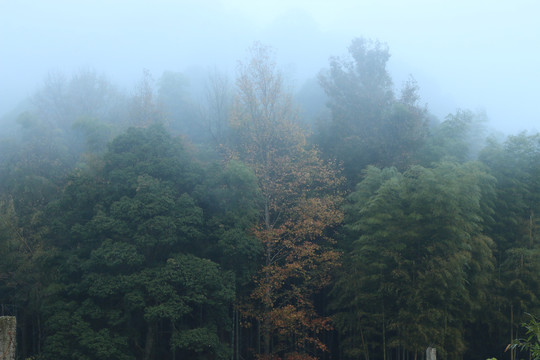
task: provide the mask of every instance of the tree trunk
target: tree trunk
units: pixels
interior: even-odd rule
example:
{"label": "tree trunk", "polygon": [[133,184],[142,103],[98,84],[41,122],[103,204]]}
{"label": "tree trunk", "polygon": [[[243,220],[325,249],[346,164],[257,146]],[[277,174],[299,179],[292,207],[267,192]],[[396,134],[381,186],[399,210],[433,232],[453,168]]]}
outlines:
{"label": "tree trunk", "polygon": [[[510,322],[510,343],[511,345],[514,341],[513,334],[513,305],[511,305]],[[515,352],[512,348],[510,354],[511,360],[515,360],[514,357]]]}
{"label": "tree trunk", "polygon": [[270,352],[270,348],[271,338],[269,328],[270,330],[270,326],[268,317],[265,317],[263,324],[263,334],[264,350],[264,354],[269,356]]}
{"label": "tree trunk", "polygon": [[363,350],[364,354],[365,360],[369,360],[369,351],[366,343],[365,340],[362,328],[362,326],[360,326],[360,333]]}
{"label": "tree trunk", "polygon": [[383,304],[382,315],[382,324],[383,350],[383,360],[386,360],[387,355],[386,354],[386,336],[385,317],[385,311],[384,306]]}
{"label": "tree trunk", "polygon": [[260,343],[261,335],[260,326],[261,328],[260,321],[261,320],[257,320],[257,330],[256,343],[257,353],[260,354],[261,354],[261,348]]}
{"label": "tree trunk", "polygon": [[533,223],[534,213],[531,208],[529,222],[529,248],[532,249],[533,247]]}
{"label": "tree trunk", "polygon": [[239,352],[240,350],[239,346],[240,342],[240,338],[239,340],[240,334],[240,329],[239,312],[237,308],[235,308],[236,316],[236,356],[235,360],[239,360],[240,356]]}
{"label": "tree trunk", "polygon": [[231,340],[231,344],[230,342],[231,350],[231,360],[234,360],[235,358],[235,340],[236,322],[236,318],[235,320],[236,313],[234,304],[233,303],[232,312],[232,317]]}
{"label": "tree trunk", "polygon": [[270,223],[270,216],[268,203],[269,201],[267,198],[265,201],[265,207],[264,211],[265,223],[266,229],[270,229],[271,224]]}
{"label": "tree trunk", "polygon": [[156,329],[156,322],[151,322],[148,326],[146,337],[144,353],[144,360],[151,360],[152,358],[152,354],[154,345]]}

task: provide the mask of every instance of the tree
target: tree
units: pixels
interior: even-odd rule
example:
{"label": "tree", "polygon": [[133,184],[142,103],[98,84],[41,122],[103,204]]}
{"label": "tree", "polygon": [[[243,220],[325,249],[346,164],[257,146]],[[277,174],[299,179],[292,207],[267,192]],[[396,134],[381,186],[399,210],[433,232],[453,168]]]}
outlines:
{"label": "tree", "polygon": [[189,81],[186,76],[177,72],[165,71],[161,76],[157,83],[158,87],[157,92],[157,104],[163,108],[163,116],[172,132],[176,134],[181,134],[188,137],[192,140],[201,140],[204,129],[198,120],[195,107],[190,97],[189,90]]}
{"label": "tree", "polygon": [[201,116],[204,121],[212,140],[213,145],[217,148],[223,151],[224,149],[228,131],[228,122],[232,104],[232,89],[228,77],[224,74],[215,71],[208,76],[204,93],[205,102],[201,109]]}
{"label": "tree", "polygon": [[236,272],[236,289],[242,297],[242,292],[249,288],[250,283],[260,261],[262,251],[261,244],[250,231],[252,227],[256,225],[259,219],[259,209],[261,196],[256,177],[252,170],[239,161],[231,160],[223,168],[211,169],[207,174],[203,194],[203,209],[207,217],[208,236],[214,237],[218,246],[214,249],[218,253],[213,255],[225,269]]}
{"label": "tree", "polygon": [[21,355],[29,356],[41,350],[44,329],[42,319],[41,309],[43,297],[43,290],[48,279],[48,274],[42,271],[41,264],[48,255],[44,249],[43,236],[46,225],[41,222],[43,212],[49,203],[55,199],[62,190],[64,177],[71,169],[77,158],[77,151],[69,152],[68,141],[64,132],[60,131],[34,112],[23,112],[18,117],[17,122],[21,127],[20,138],[10,142],[2,141],[2,154],[0,162],[0,242],[2,256],[0,263],[0,302],[17,308],[19,339],[19,351]]}
{"label": "tree", "polygon": [[342,221],[335,190],[340,180],[332,166],[321,161],[315,149],[307,149],[304,135],[296,123],[296,113],[292,105],[291,98],[283,89],[283,79],[273,60],[271,49],[256,43],[250,50],[251,57],[247,63],[240,63],[236,85],[238,90],[231,117],[231,125],[233,134],[231,156],[242,161],[254,171],[261,194],[260,221],[253,229],[253,233],[262,245],[264,262],[255,278],[254,288],[244,305],[244,314],[259,324],[263,347],[257,346],[256,352],[265,356],[290,356],[300,352],[304,358],[326,348],[318,337],[319,333],[330,328],[329,319],[318,314],[313,303],[313,295],[329,283],[329,272],[337,265],[338,253],[331,249],[331,239],[328,232]]}
{"label": "tree", "polygon": [[23,356],[29,356],[41,351],[43,330],[42,323],[41,308],[43,300],[43,289],[49,277],[42,271],[41,264],[47,255],[43,248],[43,242],[41,236],[42,229],[36,223],[36,219],[39,215],[40,210],[36,210],[29,216],[30,221],[26,223],[21,222],[21,216],[16,212],[14,200],[9,197],[5,198],[0,195],[0,250],[2,256],[0,260],[0,304],[2,304],[2,314],[17,316],[18,347],[17,352]]}
{"label": "tree", "polygon": [[161,123],[164,119],[164,116],[162,110],[156,100],[154,85],[154,80],[149,70],[144,69],[142,78],[137,85],[131,98],[128,115],[129,117],[127,125],[131,126],[146,127],[152,125]]}
{"label": "tree", "polygon": [[[496,192],[497,196],[493,204],[495,211],[492,222],[489,227],[489,233],[497,244],[496,252],[498,276],[493,287],[497,296],[490,309],[491,313],[487,321],[492,329],[498,329],[490,334],[490,338],[499,343],[511,342],[519,336],[520,329],[519,325],[526,317],[526,313],[536,313],[540,308],[540,282],[537,275],[540,271],[540,188],[540,135],[523,133],[508,137],[503,144],[492,139],[480,155],[480,159],[488,166],[492,175],[497,179]],[[512,359],[516,358],[515,348],[510,354]]]}
{"label": "tree", "polygon": [[194,198],[196,184],[201,182],[201,173],[177,138],[173,138],[160,125],[131,130],[113,141],[98,168],[78,171],[71,175],[61,197],[49,206],[44,217],[48,223],[45,243],[51,254],[47,267],[57,276],[46,288],[47,298],[44,308],[47,330],[44,353],[47,358],[56,358],[153,359],[175,356],[184,357],[203,356],[219,359],[228,357],[225,330],[230,325],[229,310],[234,298],[234,279],[216,263],[203,257],[213,245],[203,236],[205,229],[203,212]]}
{"label": "tree", "polygon": [[429,136],[426,141],[423,147],[419,149],[417,155],[419,162],[425,166],[429,166],[433,163],[441,161],[453,161],[464,162],[476,159],[485,142],[484,133],[484,124],[486,120],[485,114],[479,113],[474,113],[469,110],[459,110],[454,114],[448,114],[443,122],[439,124],[435,124],[431,127]]}
{"label": "tree", "polygon": [[519,348],[528,351],[531,359],[536,360],[540,359],[540,323],[537,317],[530,315],[530,320],[522,325],[527,329],[526,334],[526,338],[522,339],[516,339],[516,341],[508,346],[506,350]]}
{"label": "tree", "polygon": [[459,358],[465,350],[464,328],[491,285],[482,280],[483,274],[493,272],[493,261],[491,252],[492,240],[482,234],[484,219],[489,215],[481,204],[484,199],[489,198],[494,180],[476,164],[459,165],[451,163],[442,163],[431,169],[414,166],[402,174],[394,168],[380,169],[368,166],[364,179],[350,196],[350,204],[347,208],[346,226],[350,232],[350,252],[344,261],[344,266],[333,290],[333,307],[336,312],[336,321],[342,336],[345,353],[350,357],[356,357],[389,359],[391,351],[404,350],[416,356],[432,343],[437,347],[437,351],[451,358]]}
{"label": "tree", "polygon": [[360,178],[362,169],[367,165],[386,166],[396,166],[403,169],[414,160],[412,156],[422,144],[427,133],[427,111],[418,106],[417,85],[412,81],[406,83],[400,99],[396,99],[393,90],[392,80],[386,69],[386,64],[390,56],[387,47],[380,43],[358,38],[353,40],[349,48],[351,59],[331,58],[330,69],[320,75],[320,82],[328,97],[328,105],[332,114],[331,121],[319,130],[318,141],[326,154],[343,162],[345,173],[350,182],[351,188]]}
{"label": "tree", "polygon": [[118,125],[117,122],[125,116],[123,109],[125,99],[103,74],[98,74],[95,70],[83,69],[68,77],[61,73],[50,73],[46,78],[43,86],[32,98],[32,112],[44,123],[49,127],[69,133],[73,124],[82,119],[93,119],[98,122]]}

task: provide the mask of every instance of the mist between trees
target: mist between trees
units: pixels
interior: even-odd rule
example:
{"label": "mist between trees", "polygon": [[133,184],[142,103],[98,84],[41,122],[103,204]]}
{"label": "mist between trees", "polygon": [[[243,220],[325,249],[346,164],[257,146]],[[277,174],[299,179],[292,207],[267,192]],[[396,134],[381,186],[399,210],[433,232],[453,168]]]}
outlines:
{"label": "mist between trees", "polygon": [[484,115],[462,109],[437,120],[422,103],[413,77],[397,90],[386,68],[390,52],[384,44],[360,38],[352,40],[348,57],[333,57],[317,77],[292,94],[270,48],[256,42],[239,63],[235,80],[213,70],[202,84],[190,83],[188,75],[166,71],[156,80],[147,70],[131,93],[119,91],[105,76],[88,69],[70,76],[52,73],[38,92],[3,119],[6,130],[0,141],[0,301],[17,315],[17,357],[23,359],[313,359],[415,360],[423,358],[427,347],[435,348],[440,359],[515,359],[530,356],[515,346],[504,352],[507,345],[526,335],[521,323],[540,311],[540,135],[523,133],[501,138],[486,135]]}

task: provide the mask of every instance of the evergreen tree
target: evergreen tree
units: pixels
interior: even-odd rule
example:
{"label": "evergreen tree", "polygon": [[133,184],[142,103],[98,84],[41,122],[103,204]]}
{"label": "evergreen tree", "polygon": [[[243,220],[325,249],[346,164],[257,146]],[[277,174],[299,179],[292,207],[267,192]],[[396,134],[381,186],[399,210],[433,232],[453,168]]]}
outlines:
{"label": "evergreen tree", "polygon": [[[529,135],[523,133],[515,136],[511,136],[502,144],[492,140],[481,154],[480,159],[486,164],[497,181],[494,220],[488,230],[496,243],[497,275],[493,287],[495,295],[486,320],[487,327],[490,331],[491,348],[499,344],[510,343],[520,336],[520,323],[526,320],[526,312],[533,313],[538,312],[540,307],[540,280],[538,276],[540,272],[540,198],[540,134]],[[515,347],[511,353],[512,360],[517,356]]]}
{"label": "evergreen tree", "polygon": [[48,208],[47,218],[54,219],[46,236],[47,244],[56,256],[50,261],[59,277],[47,287],[48,300],[45,309],[47,333],[44,354],[48,358],[156,359],[173,355],[178,357],[203,356],[225,359],[229,352],[226,342],[225,331],[229,325],[229,308],[234,299],[234,282],[232,276],[210,260],[202,258],[212,245],[204,236],[204,216],[192,195],[201,174],[176,137],[172,138],[163,128],[155,126],[147,129],[132,129],[112,142],[100,168],[93,172],[77,172],[72,175],[62,197]]}
{"label": "evergreen tree", "polygon": [[485,272],[490,273],[493,267],[490,249],[492,240],[482,235],[484,215],[481,203],[493,186],[493,180],[475,164],[458,165],[451,163],[442,163],[431,169],[415,166],[400,174],[394,167],[382,170],[369,166],[364,178],[350,197],[350,204],[347,209],[346,225],[350,232],[350,252],[345,260],[345,270],[339,276],[333,291],[333,307],[336,312],[336,320],[344,340],[342,346],[349,357],[362,356],[366,359],[373,358],[392,359],[403,350],[416,356],[432,343],[442,355],[458,359],[465,350],[464,328],[479,297],[484,296],[488,286],[477,276]]}
{"label": "evergreen tree", "polygon": [[360,180],[362,170],[368,165],[375,165],[380,167],[395,166],[404,169],[415,160],[413,156],[422,145],[427,134],[427,111],[418,105],[418,86],[412,79],[405,84],[399,99],[394,94],[392,80],[386,68],[390,56],[388,48],[380,43],[358,38],[353,40],[349,48],[350,58],[331,58],[330,69],[320,74],[320,82],[328,97],[328,105],[332,114],[331,121],[321,126],[316,137],[316,141],[327,156],[343,163],[344,173],[349,181],[351,188]]}

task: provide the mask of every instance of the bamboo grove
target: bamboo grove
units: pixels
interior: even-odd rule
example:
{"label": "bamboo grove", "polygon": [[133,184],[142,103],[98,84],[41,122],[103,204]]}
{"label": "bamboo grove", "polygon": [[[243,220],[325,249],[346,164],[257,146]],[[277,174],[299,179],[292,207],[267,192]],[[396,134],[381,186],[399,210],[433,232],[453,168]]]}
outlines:
{"label": "bamboo grove", "polygon": [[18,359],[328,359],[403,360],[422,359],[428,346],[435,347],[441,359],[479,358],[518,359],[529,354],[510,344],[527,335],[523,324],[540,311],[540,134],[523,133],[499,138],[482,134],[483,115],[460,109],[439,121],[419,101],[418,86],[412,78],[397,91],[386,68],[390,53],[385,45],[360,38],[352,41],[348,57],[334,57],[317,78],[325,96],[297,96],[287,90],[287,80],[277,66],[272,48],[256,43],[238,67],[235,83],[219,72],[209,75],[202,101],[193,101],[183,74],[166,72],[156,82],[146,70],[134,92],[125,95],[95,71],[81,71],[70,78],[53,73],[29,102],[9,115],[15,125],[0,138],[0,301],[3,315],[16,315],[18,323]]}

